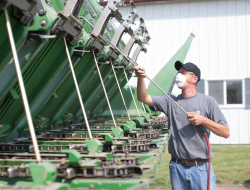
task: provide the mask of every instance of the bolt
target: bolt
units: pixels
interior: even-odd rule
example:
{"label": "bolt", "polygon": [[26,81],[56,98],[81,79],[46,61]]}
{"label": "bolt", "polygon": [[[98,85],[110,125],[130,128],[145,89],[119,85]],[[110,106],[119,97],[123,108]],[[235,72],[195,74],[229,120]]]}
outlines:
{"label": "bolt", "polygon": [[83,40],[79,40],[78,44],[79,43],[81,45],[83,45]]}
{"label": "bolt", "polygon": [[44,11],[45,10],[41,9],[40,8],[39,13],[43,13]]}
{"label": "bolt", "polygon": [[44,27],[47,25],[47,21],[45,20],[41,20],[40,23],[41,26]]}

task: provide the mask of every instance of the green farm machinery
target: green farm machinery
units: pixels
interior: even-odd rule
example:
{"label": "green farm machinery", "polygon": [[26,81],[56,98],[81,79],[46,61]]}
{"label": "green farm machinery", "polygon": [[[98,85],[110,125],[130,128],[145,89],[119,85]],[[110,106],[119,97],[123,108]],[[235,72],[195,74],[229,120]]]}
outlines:
{"label": "green farm machinery", "polygon": [[[73,190],[82,189],[86,190],[117,189],[148,189],[150,183],[156,179],[157,173],[157,167],[161,164],[163,151],[165,152],[170,134],[166,117],[158,117],[159,113],[151,111],[148,107],[137,100],[136,87],[131,87],[128,82],[133,76],[133,69],[140,52],[147,52],[146,46],[151,38],[146,26],[146,21],[139,17],[135,4],[130,1],[131,9],[127,16],[123,17],[118,8],[124,4],[124,0],[109,0],[104,9],[97,0],[0,0],[0,21],[1,25],[0,38],[0,189],[24,189]],[[166,92],[170,92],[175,74],[173,64],[176,59],[184,60],[194,35],[190,35],[186,42],[160,72],[168,76],[167,83],[156,77],[154,79]],[[154,170],[154,176],[147,179],[138,178],[141,174]],[[160,91],[149,85],[149,91],[154,95],[161,95]],[[161,161],[153,165],[144,165],[149,161],[159,158]],[[130,25],[134,23],[137,18],[140,22],[137,29],[133,30]],[[126,44],[122,38],[126,32],[130,38]],[[116,28],[111,19],[118,20],[120,26]],[[131,52],[133,46],[135,50]]]}

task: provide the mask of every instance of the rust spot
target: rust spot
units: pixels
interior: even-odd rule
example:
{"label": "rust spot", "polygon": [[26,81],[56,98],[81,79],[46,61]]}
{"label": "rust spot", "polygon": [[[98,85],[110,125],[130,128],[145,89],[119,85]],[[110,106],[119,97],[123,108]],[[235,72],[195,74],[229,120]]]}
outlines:
{"label": "rust spot", "polygon": [[43,174],[43,179],[45,179],[47,174],[45,170]]}

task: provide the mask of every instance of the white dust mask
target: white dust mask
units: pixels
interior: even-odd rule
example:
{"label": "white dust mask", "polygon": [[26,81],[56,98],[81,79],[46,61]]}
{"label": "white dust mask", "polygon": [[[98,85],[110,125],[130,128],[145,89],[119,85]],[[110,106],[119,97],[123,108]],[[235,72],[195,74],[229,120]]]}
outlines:
{"label": "white dust mask", "polygon": [[194,85],[193,84],[186,82],[186,78],[189,77],[196,76],[194,75],[186,76],[180,73],[179,72],[176,76],[175,81],[178,87],[180,87],[184,85],[184,83],[186,83],[190,85]]}
{"label": "white dust mask", "polygon": [[179,72],[176,76],[175,81],[178,87],[179,87],[183,86],[186,81],[186,77],[180,73]]}

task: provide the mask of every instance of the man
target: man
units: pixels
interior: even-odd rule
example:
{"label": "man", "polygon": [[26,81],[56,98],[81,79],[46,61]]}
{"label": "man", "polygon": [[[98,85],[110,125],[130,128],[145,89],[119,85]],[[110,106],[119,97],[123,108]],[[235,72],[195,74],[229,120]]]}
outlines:
{"label": "man", "polygon": [[[192,63],[183,64],[182,62],[178,61],[174,65],[178,72],[176,76],[176,85],[182,90],[182,94],[177,97],[171,96],[173,100],[179,104],[189,114],[187,115],[165,95],[161,96],[151,96],[147,94],[144,78],[146,77],[145,70],[143,67],[134,67],[136,76],[138,77],[138,81],[137,92],[138,100],[150,106],[152,110],[164,112],[168,118],[168,125],[172,127],[172,133],[169,142],[169,152],[171,155],[171,160],[169,165],[172,188],[177,190],[186,189],[207,189],[208,169],[208,149],[204,133],[205,131],[209,138],[210,131],[219,136],[226,138],[228,138],[230,134],[226,120],[214,98],[196,92],[196,86],[200,79],[201,74],[199,68]],[[210,175],[210,189],[212,190],[216,189],[216,179],[212,168],[211,166]],[[212,159],[213,157],[213,153],[210,147],[210,153]]]}

